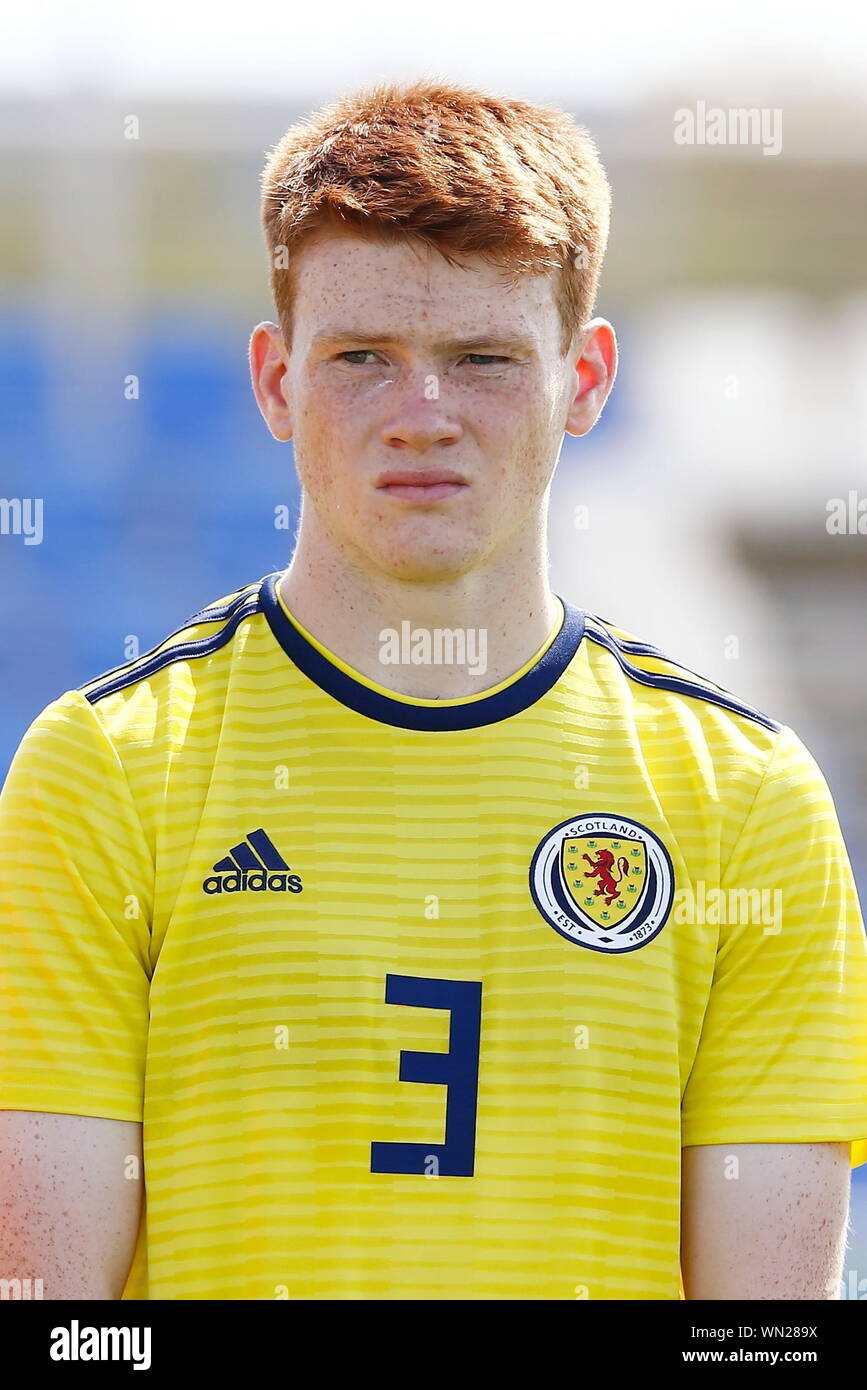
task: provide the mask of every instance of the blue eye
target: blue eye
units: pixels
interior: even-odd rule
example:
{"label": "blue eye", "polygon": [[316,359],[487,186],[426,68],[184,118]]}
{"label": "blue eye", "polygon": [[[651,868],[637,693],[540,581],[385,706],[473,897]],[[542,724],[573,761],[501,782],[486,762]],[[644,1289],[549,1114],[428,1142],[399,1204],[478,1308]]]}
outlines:
{"label": "blue eye", "polygon": [[476,353],[470,353],[465,356],[468,361],[472,360],[472,365],[482,365],[497,364],[509,361],[509,357],[493,355]]}
{"label": "blue eye", "polygon": [[349,361],[351,365],[366,365],[365,363],[352,360],[350,359],[356,359],[375,356],[373,350],[349,350],[339,354],[341,360]]}

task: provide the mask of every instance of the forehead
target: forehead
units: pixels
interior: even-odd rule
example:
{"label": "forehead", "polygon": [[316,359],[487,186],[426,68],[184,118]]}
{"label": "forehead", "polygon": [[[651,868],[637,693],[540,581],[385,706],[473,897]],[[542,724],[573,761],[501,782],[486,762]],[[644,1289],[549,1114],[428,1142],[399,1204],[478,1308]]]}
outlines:
{"label": "forehead", "polygon": [[552,274],[511,276],[478,254],[461,255],[460,265],[449,264],[436,249],[407,238],[384,241],[329,228],[306,239],[293,259],[293,320],[297,331],[313,333],[356,324],[359,329],[375,326],[383,331],[405,333],[408,329],[431,334],[479,333],[496,328],[498,332],[544,339],[560,330]]}

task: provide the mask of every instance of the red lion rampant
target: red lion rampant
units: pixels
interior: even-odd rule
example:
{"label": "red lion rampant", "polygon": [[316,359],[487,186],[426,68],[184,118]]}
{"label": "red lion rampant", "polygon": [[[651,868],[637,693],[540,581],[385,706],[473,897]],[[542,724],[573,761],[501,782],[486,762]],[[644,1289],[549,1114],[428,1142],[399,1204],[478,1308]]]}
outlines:
{"label": "red lion rampant", "polygon": [[606,906],[611,904],[619,895],[619,884],[629,871],[629,864],[625,856],[620,856],[616,862],[616,866],[620,871],[619,877],[615,875],[615,857],[610,850],[601,849],[593,859],[585,853],[582,857],[591,866],[585,873],[585,877],[597,876],[599,880],[594,896],[605,896]]}

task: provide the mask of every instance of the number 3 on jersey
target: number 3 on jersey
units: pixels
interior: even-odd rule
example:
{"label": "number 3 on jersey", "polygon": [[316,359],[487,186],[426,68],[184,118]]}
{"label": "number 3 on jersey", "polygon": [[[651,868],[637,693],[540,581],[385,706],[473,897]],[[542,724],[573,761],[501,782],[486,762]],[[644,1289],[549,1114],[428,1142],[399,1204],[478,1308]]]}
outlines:
{"label": "number 3 on jersey", "polygon": [[435,1159],[434,1171],[442,1176],[473,1177],[479,1069],[482,984],[475,982],[395,975],[387,975],[385,1001],[389,1004],[450,1010],[449,1048],[447,1052],[400,1051],[399,1081],[446,1085],[445,1141],[440,1143],[371,1142],[371,1173],[429,1175]]}

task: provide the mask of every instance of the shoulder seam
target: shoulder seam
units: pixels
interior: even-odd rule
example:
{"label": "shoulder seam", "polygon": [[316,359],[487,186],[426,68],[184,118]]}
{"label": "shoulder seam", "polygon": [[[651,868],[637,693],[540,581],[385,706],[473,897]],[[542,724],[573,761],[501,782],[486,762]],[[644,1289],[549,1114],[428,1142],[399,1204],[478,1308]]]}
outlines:
{"label": "shoulder seam", "polygon": [[784,734],[789,733],[796,737],[793,730],[788,726],[780,725],[777,738],[769,754],[751,802],[726,863],[725,868],[720,867],[719,876],[719,883],[723,884],[732,862],[756,807],[761,792],[767,781],[770,771],[778,757]]}

